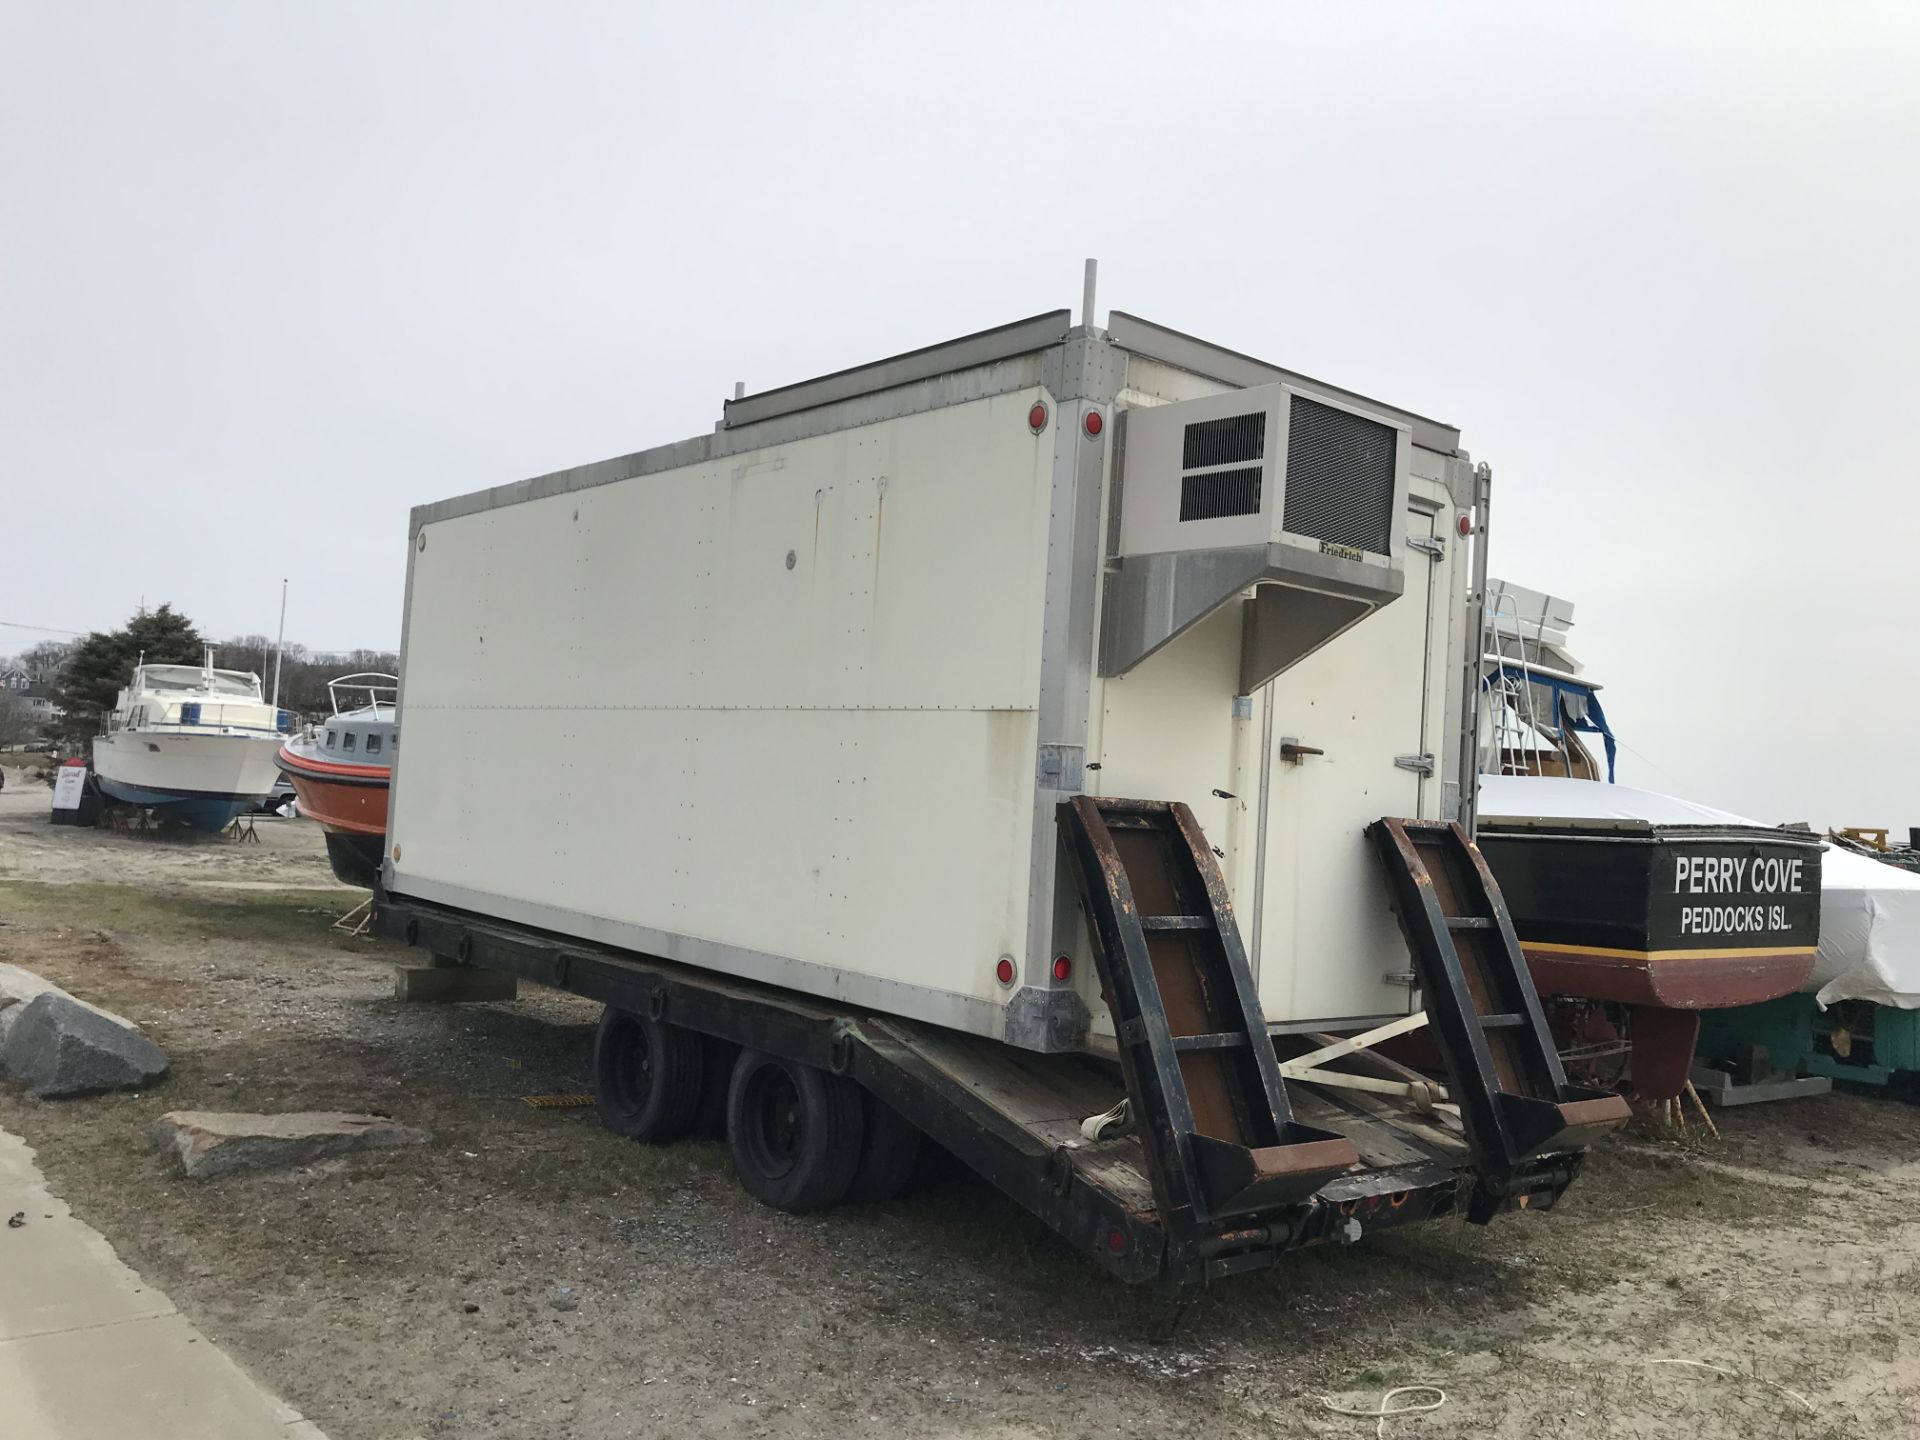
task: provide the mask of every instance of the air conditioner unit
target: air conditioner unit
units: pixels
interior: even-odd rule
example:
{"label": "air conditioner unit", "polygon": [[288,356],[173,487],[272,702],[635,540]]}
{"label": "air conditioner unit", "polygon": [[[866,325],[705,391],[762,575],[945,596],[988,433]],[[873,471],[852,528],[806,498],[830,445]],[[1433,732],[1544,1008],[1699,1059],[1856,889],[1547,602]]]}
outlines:
{"label": "air conditioner unit", "polygon": [[1123,674],[1193,624],[1245,593],[1248,605],[1241,688],[1248,693],[1403,591],[1404,532],[1411,436],[1405,423],[1281,383],[1164,405],[1128,409],[1121,434],[1118,546],[1109,580],[1102,643],[1102,673]]}

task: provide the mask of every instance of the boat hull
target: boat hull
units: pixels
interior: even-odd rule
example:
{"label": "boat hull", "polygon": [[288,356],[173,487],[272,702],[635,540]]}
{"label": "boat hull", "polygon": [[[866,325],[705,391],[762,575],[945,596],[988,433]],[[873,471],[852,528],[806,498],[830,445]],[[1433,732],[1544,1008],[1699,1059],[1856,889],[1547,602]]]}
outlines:
{"label": "boat hull", "polygon": [[124,731],[96,738],[93,749],[95,780],[109,800],[152,809],[161,817],[216,832],[271,792],[277,775],[274,759],[280,741],[275,735]]}
{"label": "boat hull", "polygon": [[384,836],[349,834],[329,831],[324,836],[330,869],[343,884],[372,890],[377,885],[384,852]]}
{"label": "boat hull", "polygon": [[1819,939],[1820,841],[1770,830],[1679,826],[1616,831],[1541,821],[1510,829],[1484,827],[1478,841],[1500,884],[1540,992],[1679,1009],[1707,1009],[1754,1003],[1796,991],[1810,974]]}
{"label": "boat hull", "polygon": [[295,739],[282,745],[275,759],[279,769],[291,779],[302,814],[314,819],[326,831],[329,860],[336,877],[349,884],[370,888],[376,879],[384,851],[390,776],[388,767],[339,763],[317,755],[311,746]]}

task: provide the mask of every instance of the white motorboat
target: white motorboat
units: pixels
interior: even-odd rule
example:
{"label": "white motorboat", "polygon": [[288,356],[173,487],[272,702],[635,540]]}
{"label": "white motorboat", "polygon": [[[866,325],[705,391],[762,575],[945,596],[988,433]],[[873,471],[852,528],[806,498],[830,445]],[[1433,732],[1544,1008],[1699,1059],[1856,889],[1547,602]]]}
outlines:
{"label": "white motorboat", "polygon": [[291,717],[264,701],[260,678],[252,673],[214,669],[211,647],[202,666],[141,664],[119,695],[106,732],[94,739],[94,771],[101,790],[112,800],[151,809],[162,817],[216,832],[271,792],[279,776],[275,758]]}

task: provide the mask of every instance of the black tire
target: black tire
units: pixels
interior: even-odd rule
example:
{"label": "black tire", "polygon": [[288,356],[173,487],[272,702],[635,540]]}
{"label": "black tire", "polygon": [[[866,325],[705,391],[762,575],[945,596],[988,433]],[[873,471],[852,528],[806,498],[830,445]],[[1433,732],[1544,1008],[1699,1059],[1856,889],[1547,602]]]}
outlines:
{"label": "black tire", "polygon": [[869,1091],[864,1095],[864,1135],[859,1165],[847,1197],[858,1203],[884,1203],[895,1199],[906,1190],[916,1174],[921,1148],[921,1131]]}
{"label": "black tire", "polygon": [[733,1069],[727,1112],[729,1148],[739,1180],[749,1194],[770,1207],[797,1214],[831,1205],[846,1195],[860,1164],[864,1126],[862,1092],[856,1084],[815,1067],[744,1049]]}
{"label": "black tire", "polygon": [[687,1136],[699,1117],[705,1067],[705,1046],[699,1033],[609,1006],[603,1013],[594,1046],[595,1098],[604,1127],[624,1137],[662,1145]]}

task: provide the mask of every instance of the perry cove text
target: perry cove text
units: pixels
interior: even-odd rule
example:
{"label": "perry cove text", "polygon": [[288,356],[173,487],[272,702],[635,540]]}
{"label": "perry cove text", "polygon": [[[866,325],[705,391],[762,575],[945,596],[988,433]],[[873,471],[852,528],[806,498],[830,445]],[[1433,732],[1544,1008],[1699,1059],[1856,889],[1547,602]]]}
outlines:
{"label": "perry cove text", "polygon": [[1696,894],[1797,894],[1803,892],[1802,874],[1803,861],[1797,858],[1718,856],[1693,855],[1676,858],[1674,892]]}
{"label": "perry cove text", "polygon": [[[1803,860],[1796,858],[1691,855],[1676,857],[1674,893],[1700,895],[1783,895],[1803,893]],[[1680,909],[1679,928],[1682,935],[1757,933],[1789,930],[1793,923],[1784,904],[1686,905]]]}

